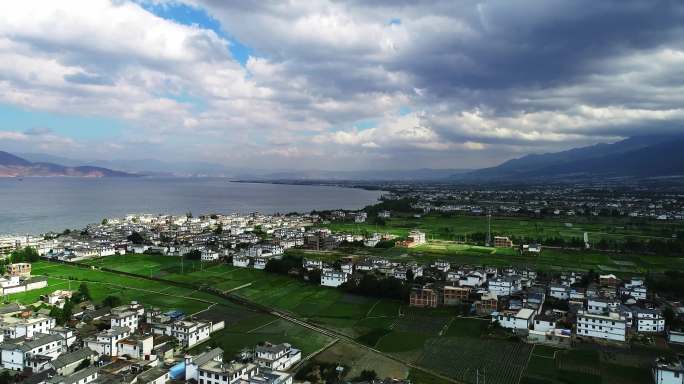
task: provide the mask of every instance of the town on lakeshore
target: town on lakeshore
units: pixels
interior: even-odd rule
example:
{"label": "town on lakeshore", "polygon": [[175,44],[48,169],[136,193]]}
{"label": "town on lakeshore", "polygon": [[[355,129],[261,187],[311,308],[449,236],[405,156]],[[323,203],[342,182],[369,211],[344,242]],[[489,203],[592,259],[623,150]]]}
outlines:
{"label": "town on lakeshore", "polygon": [[300,214],[135,214],[108,218],[84,228],[34,235],[3,235],[0,240],[5,276],[1,278],[0,337],[2,377],[32,383],[145,383],[190,382],[202,384],[323,382],[384,383],[425,382],[556,383],[564,376],[590,381],[680,383],[684,368],[677,354],[684,350],[684,269],[681,195],[666,191],[648,193],[630,188],[612,191],[555,187],[487,189],[392,184],[378,203],[357,211],[330,210]]}

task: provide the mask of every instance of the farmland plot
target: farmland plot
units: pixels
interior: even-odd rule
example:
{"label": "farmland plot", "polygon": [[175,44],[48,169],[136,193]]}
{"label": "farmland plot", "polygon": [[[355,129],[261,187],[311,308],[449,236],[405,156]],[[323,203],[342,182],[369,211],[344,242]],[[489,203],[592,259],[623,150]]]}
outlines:
{"label": "farmland plot", "polygon": [[484,380],[489,383],[513,384],[517,383],[526,365],[531,349],[529,345],[504,341],[457,337],[444,337],[431,339],[426,342],[423,355],[418,365],[437,371],[461,381],[472,383],[477,382],[478,373],[480,382]]}

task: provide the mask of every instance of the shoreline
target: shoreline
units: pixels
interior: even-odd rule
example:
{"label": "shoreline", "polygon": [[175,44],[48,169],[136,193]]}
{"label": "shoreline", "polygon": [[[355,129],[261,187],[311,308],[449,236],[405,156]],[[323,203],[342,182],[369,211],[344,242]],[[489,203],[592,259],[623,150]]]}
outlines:
{"label": "shoreline", "polygon": [[[122,217],[129,214],[144,213],[166,215],[181,215],[191,211],[196,215],[225,214],[245,215],[256,212],[268,215],[294,213],[305,214],[313,211],[334,210],[358,210],[370,205],[377,204],[384,191],[377,189],[356,188],[349,185],[294,184],[231,180],[227,178],[204,179],[172,178],[161,178],[161,184],[152,183],[142,187],[129,197],[119,198],[120,193],[128,193],[131,187],[138,188],[139,182],[145,183],[145,178],[129,178],[120,184],[112,179],[98,179],[106,184],[89,179],[83,180],[86,185],[97,185],[90,192],[87,202],[60,199],[44,203],[45,206],[30,212],[7,210],[0,213],[0,236],[40,236],[47,233],[60,233],[66,229],[82,229],[90,225],[99,223],[103,218]],[[53,183],[59,183],[62,193],[68,193],[75,188],[80,190],[83,184],[76,178],[33,178],[30,185],[18,183],[21,187],[15,190],[8,190],[8,194],[0,198],[0,204],[5,203],[7,207],[21,206],[27,190],[31,192],[39,189],[52,190]],[[316,186],[363,190],[374,193],[350,193],[343,190],[325,189],[320,190],[305,188]],[[270,189],[266,187],[258,188],[263,184],[300,186],[300,189]],[[140,203],[156,193],[165,195],[158,204],[153,197],[150,204]],[[246,184],[257,185],[252,189]],[[65,187],[60,181],[68,183]]]}

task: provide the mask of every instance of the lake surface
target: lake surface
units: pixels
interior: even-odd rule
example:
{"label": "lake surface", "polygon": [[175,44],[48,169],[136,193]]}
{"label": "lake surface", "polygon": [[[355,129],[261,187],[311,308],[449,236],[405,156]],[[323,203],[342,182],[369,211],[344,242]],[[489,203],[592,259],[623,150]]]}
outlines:
{"label": "lake surface", "polygon": [[183,214],[190,211],[195,215],[214,213],[243,213],[258,212],[266,214],[296,212],[304,213],[316,209],[357,209],[376,202],[382,192],[337,187],[251,183],[232,183],[225,179],[213,178],[26,178],[22,180],[14,178],[0,178],[0,233],[29,234],[84,228],[87,224],[100,222],[104,217],[120,217],[130,213],[148,213]]}

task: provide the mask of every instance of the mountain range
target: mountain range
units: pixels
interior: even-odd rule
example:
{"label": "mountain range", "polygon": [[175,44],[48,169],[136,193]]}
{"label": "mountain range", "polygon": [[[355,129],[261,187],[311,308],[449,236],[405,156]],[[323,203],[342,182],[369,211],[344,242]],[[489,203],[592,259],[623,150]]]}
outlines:
{"label": "mountain range", "polygon": [[138,175],[104,168],[92,166],[68,166],[47,162],[32,162],[20,157],[6,152],[0,151],[0,177],[36,177],[59,176],[82,177],[133,177]]}
{"label": "mountain range", "polygon": [[152,159],[90,160],[78,160],[44,154],[22,154],[21,157],[0,151],[0,177],[25,176],[127,177],[141,175],[182,176],[205,176],[228,177],[234,179],[260,181],[279,180],[305,181],[328,180],[400,181],[478,182],[512,182],[519,183],[545,181],[566,182],[594,179],[637,179],[659,177],[684,177],[684,134],[678,135],[650,135],[636,136],[611,144],[599,144],[552,153],[526,155],[520,158],[509,160],[497,166],[475,170],[449,169],[414,169],[343,171],[309,170],[285,170],[236,168],[205,162],[168,162]]}
{"label": "mountain range", "polygon": [[599,144],[553,153],[527,155],[520,158],[507,161],[497,166],[477,170],[460,175],[453,175],[454,179],[470,181],[517,181],[522,182],[536,180],[575,180],[597,178],[642,178],[676,176],[684,176],[684,135],[654,135],[652,136],[636,136],[611,144]]}

